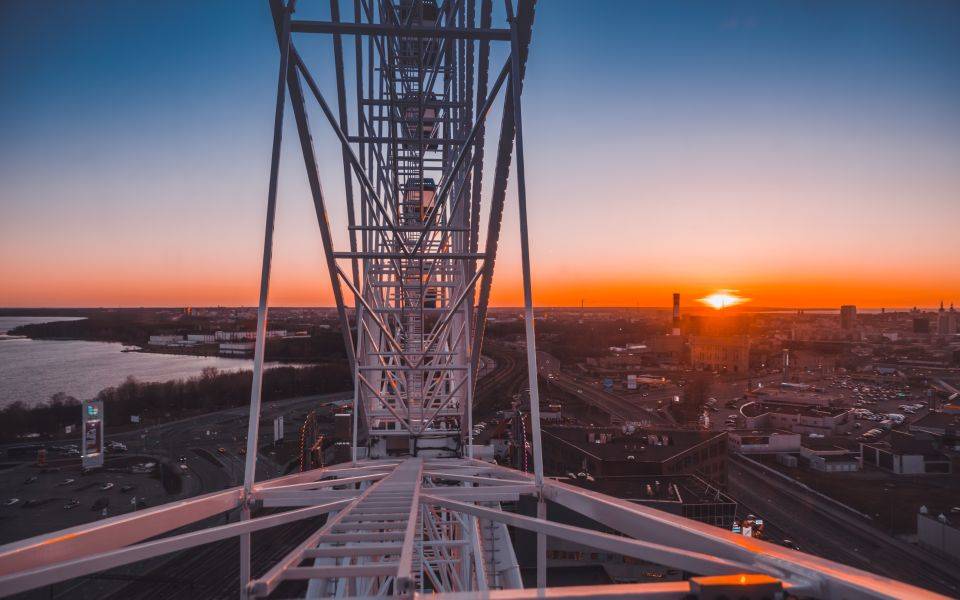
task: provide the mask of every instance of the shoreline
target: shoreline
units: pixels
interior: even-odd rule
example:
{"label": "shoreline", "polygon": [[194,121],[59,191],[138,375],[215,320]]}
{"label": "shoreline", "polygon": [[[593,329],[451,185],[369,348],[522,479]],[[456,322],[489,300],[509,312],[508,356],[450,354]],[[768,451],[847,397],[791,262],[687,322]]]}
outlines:
{"label": "shoreline", "polygon": [[[20,335],[10,335],[3,332],[0,336],[0,341],[7,339],[27,339],[33,341],[48,341],[61,342],[76,341],[92,343],[117,344],[123,346],[120,352],[129,353],[154,354],[176,356],[190,356],[242,361],[253,359],[252,354],[248,356],[224,355],[215,350],[213,345],[207,344],[184,348],[142,346],[119,340],[92,339],[73,337],[56,337]],[[270,357],[266,363],[283,363],[293,365],[313,365],[325,362],[321,357],[311,360],[295,357],[281,357]]]}
{"label": "shoreline", "polygon": [[[119,386],[131,377],[140,382],[161,383],[187,379],[201,375],[204,370],[212,368],[221,373],[248,372],[253,368],[251,357],[207,355],[193,353],[144,351],[141,347],[97,340],[34,338],[27,336],[0,336],[0,359],[3,363],[0,373],[0,410],[19,402],[28,409],[48,403],[55,394],[62,392],[68,396],[83,399],[93,398],[104,389]],[[305,362],[301,360],[271,359],[264,364],[268,370],[281,367],[300,369],[321,365],[330,361]],[[29,367],[32,360],[39,360],[46,370],[38,372]]]}

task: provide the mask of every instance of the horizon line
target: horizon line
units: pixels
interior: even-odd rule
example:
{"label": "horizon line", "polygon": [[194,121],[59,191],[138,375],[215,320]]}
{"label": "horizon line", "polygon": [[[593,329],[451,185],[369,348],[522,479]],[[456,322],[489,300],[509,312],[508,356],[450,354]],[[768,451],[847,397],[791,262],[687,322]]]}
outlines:
{"label": "horizon line", "polygon": [[[186,308],[195,309],[258,309],[257,305],[137,305],[115,306],[0,306],[0,312],[8,311],[51,310],[87,311],[130,310],[182,310]],[[837,310],[846,305],[826,306],[768,306],[758,305],[748,306],[740,305],[717,309],[702,304],[681,304],[680,308],[690,308],[713,312],[742,312],[812,310]],[[533,309],[572,310],[604,309],[633,310],[672,310],[672,305],[632,306],[631,305],[534,305]],[[922,310],[939,310],[941,306],[861,306],[853,304],[859,310],[911,311],[915,309]],[[271,309],[338,310],[336,305],[322,306],[308,305],[278,305],[267,307]],[[523,306],[502,305],[488,307],[492,309],[513,310],[523,310]],[[353,306],[347,307],[352,310]]]}

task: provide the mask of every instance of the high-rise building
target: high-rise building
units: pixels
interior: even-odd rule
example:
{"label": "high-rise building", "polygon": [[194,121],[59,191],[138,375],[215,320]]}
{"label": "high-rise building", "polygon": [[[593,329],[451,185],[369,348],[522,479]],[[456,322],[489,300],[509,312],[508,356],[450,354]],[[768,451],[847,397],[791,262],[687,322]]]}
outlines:
{"label": "high-rise building", "polygon": [[941,300],[937,323],[937,335],[955,335],[958,331],[958,322],[957,313],[952,303],[950,306],[949,311],[945,310],[943,302]]}
{"label": "high-rise building", "polygon": [[722,373],[736,373],[745,374],[749,372],[749,353],[750,345],[749,338],[743,335],[721,337],[697,336],[691,336],[691,361],[694,368]]}
{"label": "high-rise building", "polygon": [[672,335],[679,336],[681,332],[680,327],[680,293],[674,293],[673,296],[672,323]]}
{"label": "high-rise building", "polygon": [[840,321],[841,329],[846,330],[851,330],[856,328],[857,320],[857,311],[855,305],[843,305],[840,309]]}

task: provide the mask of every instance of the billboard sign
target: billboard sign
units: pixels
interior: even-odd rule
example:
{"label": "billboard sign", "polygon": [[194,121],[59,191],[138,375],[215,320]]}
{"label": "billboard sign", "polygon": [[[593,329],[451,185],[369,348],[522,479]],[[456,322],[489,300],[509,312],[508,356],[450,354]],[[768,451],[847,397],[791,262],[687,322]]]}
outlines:
{"label": "billboard sign", "polygon": [[89,400],[82,403],[82,415],[83,419],[81,451],[82,467],[86,469],[103,467],[104,458],[104,439],[103,402],[99,400]]}
{"label": "billboard sign", "polygon": [[282,414],[274,419],[273,425],[274,429],[273,436],[273,441],[278,442],[284,438],[284,418]]}

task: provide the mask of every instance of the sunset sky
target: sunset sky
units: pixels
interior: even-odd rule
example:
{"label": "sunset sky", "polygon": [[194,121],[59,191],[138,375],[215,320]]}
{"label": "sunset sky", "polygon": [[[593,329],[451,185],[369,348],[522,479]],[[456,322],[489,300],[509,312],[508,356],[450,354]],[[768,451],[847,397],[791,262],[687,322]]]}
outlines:
{"label": "sunset sky", "polygon": [[[669,305],[671,292],[682,292],[685,305],[716,290],[734,290],[762,306],[825,307],[851,303],[866,307],[931,306],[960,299],[960,5],[954,1],[683,1],[591,3],[541,0],[538,5],[524,96],[525,136],[535,300],[539,305]],[[6,0],[0,9],[0,306],[253,305],[257,300],[278,52],[266,1],[83,2]],[[291,123],[288,117],[281,176],[271,305],[330,305],[332,301],[316,221]],[[515,190],[510,186],[493,302],[514,306],[522,301]],[[316,112],[312,120],[337,245],[347,249],[340,152]],[[331,55],[324,41],[300,45],[325,90],[333,90]],[[300,0],[303,16],[323,18],[326,1]]]}

